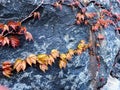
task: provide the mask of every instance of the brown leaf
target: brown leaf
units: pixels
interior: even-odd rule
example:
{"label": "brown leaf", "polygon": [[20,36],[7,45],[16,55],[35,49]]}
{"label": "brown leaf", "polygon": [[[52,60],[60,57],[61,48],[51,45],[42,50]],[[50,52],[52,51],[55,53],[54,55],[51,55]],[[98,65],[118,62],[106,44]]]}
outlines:
{"label": "brown leaf", "polygon": [[59,61],[59,65],[60,69],[65,68],[66,68],[67,62],[64,58],[63,60],[61,60]]}
{"label": "brown leaf", "polygon": [[26,40],[30,40],[29,41],[33,40],[32,34],[30,32],[26,32],[25,35]]}
{"label": "brown leaf", "polygon": [[40,64],[42,65],[39,65],[39,67],[44,73],[47,69],[48,71],[48,66],[44,64]]}
{"label": "brown leaf", "polygon": [[13,48],[17,47],[18,45],[19,47],[20,42],[18,38],[14,36],[10,37],[10,43]]}

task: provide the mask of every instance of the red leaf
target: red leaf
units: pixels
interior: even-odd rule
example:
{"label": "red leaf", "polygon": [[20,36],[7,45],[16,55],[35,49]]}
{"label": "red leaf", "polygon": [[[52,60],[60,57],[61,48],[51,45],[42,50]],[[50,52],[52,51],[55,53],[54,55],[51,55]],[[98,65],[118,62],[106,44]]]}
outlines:
{"label": "red leaf", "polygon": [[0,37],[0,42],[3,47],[6,43],[7,44],[9,45],[9,39],[7,37],[1,36]]}
{"label": "red leaf", "polygon": [[30,32],[26,32],[25,35],[26,40],[30,40],[29,41],[33,40],[32,34]]}
{"label": "red leaf", "polygon": [[18,38],[14,36],[10,37],[10,43],[12,46],[14,48],[18,46],[19,46],[20,42]]}
{"label": "red leaf", "polygon": [[105,37],[101,34],[98,34],[98,37],[96,37],[100,40],[103,40],[104,38]]}
{"label": "red leaf", "polygon": [[15,30],[16,30],[16,27],[21,26],[21,22],[10,21],[6,24],[11,27]]}

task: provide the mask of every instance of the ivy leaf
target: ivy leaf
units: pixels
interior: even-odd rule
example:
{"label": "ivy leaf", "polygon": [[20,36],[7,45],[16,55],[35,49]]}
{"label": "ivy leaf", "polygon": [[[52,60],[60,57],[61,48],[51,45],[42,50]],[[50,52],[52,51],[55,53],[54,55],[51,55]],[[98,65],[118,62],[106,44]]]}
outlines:
{"label": "ivy leaf", "polygon": [[30,56],[26,58],[26,62],[31,66],[33,65],[31,64],[36,64],[36,62],[38,59],[36,55],[32,54]]}
{"label": "ivy leaf", "polygon": [[104,38],[105,37],[101,34],[98,34],[98,37],[96,37],[100,40],[103,40]]}
{"label": "ivy leaf", "polygon": [[22,60],[23,59],[17,59],[14,64],[13,69],[17,69],[16,68],[20,63],[21,65]]}
{"label": "ivy leaf", "polygon": [[10,78],[11,73],[12,74],[10,70],[5,70],[4,72],[3,70],[3,75]]}
{"label": "ivy leaf", "polygon": [[44,54],[40,54],[36,57],[38,57],[38,63],[42,64],[46,64],[47,66],[49,58],[48,55]]}
{"label": "ivy leaf", "polygon": [[21,26],[21,22],[10,21],[6,24],[9,26],[13,29],[16,30],[16,28]]}
{"label": "ivy leaf", "polygon": [[66,59],[69,60],[73,59],[72,58],[72,57],[68,52],[66,55]]}
{"label": "ivy leaf", "polygon": [[29,41],[33,40],[32,34],[30,32],[26,32],[25,35],[26,40],[30,40]]}
{"label": "ivy leaf", "polygon": [[39,67],[44,73],[47,69],[48,71],[48,66],[44,64],[40,64],[42,65],[39,65]]}
{"label": "ivy leaf", "polygon": [[53,64],[55,60],[54,59],[50,54],[48,57],[48,64],[51,65],[52,65],[52,62]]}
{"label": "ivy leaf", "polygon": [[9,45],[9,41],[8,37],[0,36],[0,42],[3,47],[6,43],[7,44]]}
{"label": "ivy leaf", "polygon": [[20,42],[18,38],[14,36],[10,37],[10,43],[13,48],[17,47],[18,45],[19,47]]}
{"label": "ivy leaf", "polygon": [[34,12],[33,15],[34,19],[40,19],[40,13],[38,12]]}
{"label": "ivy leaf", "polygon": [[59,65],[60,69],[65,68],[66,68],[67,62],[64,58],[63,60],[61,60],[59,61]]}
{"label": "ivy leaf", "polygon": [[51,55],[55,60],[58,56],[59,58],[59,51],[55,49],[54,48],[51,52]]}
{"label": "ivy leaf", "polygon": [[21,63],[21,69],[24,71],[26,68],[26,61],[24,59]]}

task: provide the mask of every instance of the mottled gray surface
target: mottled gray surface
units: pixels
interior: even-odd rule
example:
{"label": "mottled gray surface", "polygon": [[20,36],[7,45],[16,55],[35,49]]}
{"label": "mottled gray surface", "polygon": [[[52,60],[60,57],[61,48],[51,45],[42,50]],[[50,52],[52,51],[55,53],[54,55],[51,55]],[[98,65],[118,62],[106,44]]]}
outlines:
{"label": "mottled gray surface", "polygon": [[[19,47],[15,49],[14,49],[10,47],[0,47],[0,63],[6,60],[11,60],[9,61],[14,62],[16,58],[21,57],[19,58],[24,58],[30,54],[32,53],[36,54],[41,53],[48,53],[53,49],[58,49],[62,53],[66,52],[68,49],[72,48],[74,49],[80,40],[83,39],[86,41],[88,41],[89,36],[88,32],[88,28],[83,26],[68,26],[69,24],[73,24],[75,20],[75,15],[77,11],[77,10],[72,11],[71,9],[64,6],[62,11],[59,10],[49,6],[45,6],[45,7],[39,9],[42,15],[41,20],[36,20],[38,21],[31,20],[28,22],[24,23],[24,24],[32,34],[34,38],[34,42],[29,42],[25,41],[23,37],[20,37],[21,41],[21,43]],[[34,65],[34,67],[30,67],[26,70],[23,72],[18,73],[20,74],[14,74],[10,79],[6,78],[1,75],[0,82],[1,85],[4,85],[8,87],[12,90],[90,90],[91,87],[90,82],[91,80],[89,70],[88,72],[89,57],[88,50],[81,55],[82,56],[77,56],[73,57],[72,61],[69,62],[66,69],[62,70],[61,71],[58,67],[58,62],[51,67],[49,67],[49,70],[45,73],[41,72],[38,67],[37,69]],[[40,0],[1,0],[0,3],[0,22],[4,23],[11,19],[16,20],[20,20],[29,14],[40,2]],[[111,67],[114,61],[115,55],[116,55],[120,45],[120,39],[117,38],[115,34],[114,27],[113,28],[112,26],[108,28],[103,32],[106,37],[102,44],[102,46],[100,50],[100,54],[103,58],[101,62],[102,65],[101,70],[98,76],[107,79],[107,78],[112,67]],[[51,3],[55,0],[45,0],[45,3]],[[104,3],[106,6],[110,3],[109,2],[105,3]]]}

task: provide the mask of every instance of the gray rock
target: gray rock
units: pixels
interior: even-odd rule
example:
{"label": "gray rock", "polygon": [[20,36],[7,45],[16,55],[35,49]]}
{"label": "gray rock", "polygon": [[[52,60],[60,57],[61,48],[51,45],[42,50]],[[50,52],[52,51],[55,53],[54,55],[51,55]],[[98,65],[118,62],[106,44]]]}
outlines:
{"label": "gray rock", "polygon": [[[42,16],[40,20],[31,20],[24,23],[24,24],[27,28],[29,32],[31,32],[34,38],[34,42],[28,42],[22,37],[20,37],[21,41],[21,42],[20,46],[15,49],[12,48],[7,46],[3,47],[0,47],[0,63],[1,63],[6,60],[11,60],[9,61],[14,62],[16,58],[24,58],[32,53],[34,54],[45,53],[49,53],[53,49],[58,49],[62,53],[66,52],[67,50],[71,48],[75,49],[80,40],[85,40],[87,43],[89,39],[89,34],[88,27],[82,26],[75,26],[77,25],[68,26],[69,24],[73,24],[75,20],[75,15],[77,11],[77,10],[72,11],[71,9],[65,6],[63,6],[63,10],[61,11],[50,6],[44,6],[44,5],[38,10],[40,11]],[[0,84],[8,87],[12,90],[91,90],[91,78],[88,65],[89,65],[89,56],[88,51],[85,51],[82,55],[78,56],[74,56],[70,62],[68,64],[66,69],[60,70],[58,66],[58,62],[51,67],[49,67],[49,69],[45,74],[36,67],[37,66],[29,67],[23,72],[21,72],[17,74],[15,74],[9,79],[5,77],[0,74],[1,78],[0,79]],[[101,46],[99,53],[102,58],[101,65],[102,65],[98,74],[98,80],[99,82],[99,78],[104,77],[106,81],[101,83],[98,82],[98,87],[101,86],[106,83],[108,77],[113,65],[115,57],[120,47],[120,40],[116,35],[114,29],[116,29],[112,26],[103,31],[103,32],[106,37],[102,44],[102,48]],[[0,22],[6,23],[9,20],[20,20],[26,17],[41,1],[39,0],[1,0],[0,3]],[[45,0],[44,4],[47,4],[52,3],[56,0]]]}

